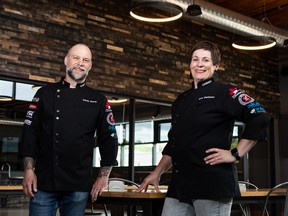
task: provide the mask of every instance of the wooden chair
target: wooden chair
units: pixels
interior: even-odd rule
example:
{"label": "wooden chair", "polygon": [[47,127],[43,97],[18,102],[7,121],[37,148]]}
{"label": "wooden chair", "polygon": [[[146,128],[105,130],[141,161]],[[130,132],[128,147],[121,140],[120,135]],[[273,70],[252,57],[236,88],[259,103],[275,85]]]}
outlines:
{"label": "wooden chair", "polygon": [[272,192],[276,190],[278,188],[286,188],[286,194],[285,203],[284,212],[284,216],[287,216],[288,214],[288,182],[285,182],[281,183],[275,186],[271,189],[269,191],[266,198],[262,213],[262,214],[260,215],[265,216],[265,212],[267,216],[269,216],[269,214],[267,210],[267,206],[268,204],[269,198]]}

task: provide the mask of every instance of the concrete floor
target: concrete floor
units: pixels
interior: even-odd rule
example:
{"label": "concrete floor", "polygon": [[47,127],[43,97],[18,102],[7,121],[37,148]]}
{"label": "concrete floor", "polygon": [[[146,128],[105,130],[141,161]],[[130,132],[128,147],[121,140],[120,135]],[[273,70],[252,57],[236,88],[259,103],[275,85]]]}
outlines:
{"label": "concrete floor", "polygon": [[[29,198],[22,196],[12,195],[8,195],[10,196],[2,196],[0,200],[0,216],[28,216],[29,214]],[[92,214],[94,215],[105,216],[104,211],[100,210],[96,210],[94,211],[100,214]],[[87,209],[87,215],[92,215],[90,209]],[[56,216],[60,216],[59,212],[57,212]],[[107,213],[110,215],[110,212]]]}
{"label": "concrete floor", "polygon": [[[19,208],[0,208],[0,216],[28,216],[29,214],[28,207],[23,207]],[[97,209],[97,213],[99,212],[99,214],[95,214],[94,215],[94,216],[98,215],[96,216],[105,216],[104,212],[99,211]],[[90,212],[90,211],[88,209],[87,214],[88,216]],[[57,215],[55,216],[60,216],[60,215],[57,211]],[[111,215],[110,212],[108,212],[109,216]]]}

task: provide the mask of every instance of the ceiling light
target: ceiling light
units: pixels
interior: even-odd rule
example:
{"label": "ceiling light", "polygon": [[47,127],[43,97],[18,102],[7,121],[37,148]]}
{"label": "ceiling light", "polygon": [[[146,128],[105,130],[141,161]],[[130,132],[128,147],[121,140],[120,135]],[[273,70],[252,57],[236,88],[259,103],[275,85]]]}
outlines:
{"label": "ceiling light", "polygon": [[245,50],[261,50],[270,48],[276,45],[276,41],[275,38],[270,37],[266,36],[248,36],[250,37],[246,37],[233,43],[232,44],[233,47],[238,49]]}
{"label": "ceiling light", "polygon": [[202,14],[202,11],[200,6],[199,5],[191,4],[193,5],[189,5],[186,11],[187,14],[191,16],[198,16]]}
{"label": "ceiling light", "polygon": [[124,103],[128,101],[127,99],[121,98],[123,99],[119,98],[111,98],[113,99],[108,99],[108,102],[111,104],[115,104]]}
{"label": "ceiling light", "polygon": [[[133,5],[130,11],[130,15],[134,18],[142,21],[151,22],[167,22],[176,20],[182,17],[183,15],[183,8],[177,5],[171,3],[165,2],[154,1],[150,1],[148,2],[144,2],[138,3]],[[154,14],[158,16],[160,17],[154,17],[146,15],[148,11],[149,13],[152,11],[156,12]],[[164,15],[163,16],[164,11],[166,11]]]}
{"label": "ceiling light", "polygon": [[8,96],[0,95],[0,101],[11,101],[12,99],[12,97]]}
{"label": "ceiling light", "polygon": [[30,88],[35,91],[39,90],[42,86],[38,85],[34,85]]}

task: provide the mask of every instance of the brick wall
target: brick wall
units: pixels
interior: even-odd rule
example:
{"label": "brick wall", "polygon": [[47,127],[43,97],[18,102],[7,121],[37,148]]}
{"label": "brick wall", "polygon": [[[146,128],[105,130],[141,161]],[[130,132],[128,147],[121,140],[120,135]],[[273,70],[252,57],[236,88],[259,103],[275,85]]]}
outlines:
{"label": "brick wall", "polygon": [[253,96],[263,104],[272,116],[279,116],[279,88],[277,56],[276,48],[264,51],[239,51],[231,47],[231,42],[236,35],[185,18],[170,23],[154,24],[137,21],[130,17],[129,12],[131,1],[125,0],[111,0],[107,1],[101,0],[72,0],[68,1],[52,0],[36,0],[32,1],[20,0],[1,0],[0,5],[0,74],[5,76],[53,82],[64,76],[64,70],[63,59],[70,46],[80,42],[85,43],[91,47],[93,54],[93,67],[88,80],[90,86],[102,91],[150,99],[172,102],[178,94],[190,87],[189,71],[190,51],[194,43],[201,40],[209,40],[218,44],[222,54],[222,64],[218,74],[220,81],[235,84]]}

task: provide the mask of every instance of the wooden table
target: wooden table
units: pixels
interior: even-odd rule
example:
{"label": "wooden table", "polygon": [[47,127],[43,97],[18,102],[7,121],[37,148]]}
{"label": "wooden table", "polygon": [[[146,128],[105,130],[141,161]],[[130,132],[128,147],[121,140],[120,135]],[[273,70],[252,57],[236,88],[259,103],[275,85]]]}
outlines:
{"label": "wooden table", "polygon": [[[246,216],[250,216],[251,215],[250,208],[250,204],[261,204],[262,210],[263,210],[266,199],[269,192],[269,189],[246,189],[245,191],[241,191],[241,197],[234,198],[233,203],[234,204],[238,204],[242,206],[242,210],[244,211]],[[288,205],[286,195],[286,189],[282,188],[279,188],[270,194],[269,200],[269,203],[285,203],[285,206]],[[286,209],[285,207],[285,211],[287,211]]]}
{"label": "wooden table", "polygon": [[11,185],[3,186],[5,185],[0,185],[0,208],[2,207],[6,207],[7,203],[8,196],[13,195],[20,196],[24,195],[22,185]]}
{"label": "wooden table", "polygon": [[[259,189],[246,189],[245,191],[241,191],[241,197],[234,198],[234,203],[243,203],[247,204],[254,203],[264,203],[269,190],[268,188],[264,189],[263,188]],[[270,203],[274,202],[283,202],[284,198],[285,200],[286,193],[286,189],[283,188],[279,188],[270,194]]]}
{"label": "wooden table", "polygon": [[1,196],[6,195],[23,195],[24,193],[23,194],[23,189],[22,185],[0,185],[0,194]]}
{"label": "wooden table", "polygon": [[[267,188],[265,189],[261,188],[259,189],[248,189],[241,191],[241,197],[266,197],[269,191],[269,189]],[[279,196],[281,197],[286,195],[286,189],[282,188],[280,188],[276,190],[269,196]]]}
{"label": "wooden table", "polygon": [[[126,186],[124,191],[104,191],[102,195],[97,199],[96,203],[107,204],[112,204],[134,206],[142,206],[143,210],[143,215],[152,216],[150,215],[156,216],[161,214],[162,208],[166,194],[167,186],[161,186],[160,188],[161,192],[160,193],[153,190],[153,187],[149,187],[149,190],[146,192],[137,193],[134,186]],[[234,202],[232,203],[239,204],[264,203],[267,195],[270,189],[248,189],[241,192],[241,197],[234,198]],[[0,196],[13,195],[23,195],[22,185],[0,186]],[[272,203],[285,201],[286,191],[285,189],[279,188],[274,191],[270,196],[269,202]],[[123,211],[121,214],[123,215]]]}
{"label": "wooden table", "polygon": [[127,191],[104,191],[101,196],[97,199],[96,203],[117,205],[121,208],[113,208],[113,212],[111,212],[113,216],[120,216],[124,215],[123,209],[121,206],[127,205],[128,209],[127,208],[128,215],[134,215],[136,205],[141,207],[143,211],[143,216],[154,216],[161,215],[163,205],[167,190],[164,190],[160,193],[153,190],[148,190],[147,192],[143,192],[139,193],[132,189],[128,189]]}
{"label": "wooden table", "polygon": [[[129,186],[127,191],[104,191],[102,195],[98,199],[95,203],[108,204],[127,205],[134,206],[138,206],[138,205],[143,207],[143,215],[148,216],[154,216],[161,215],[163,205],[166,194],[167,189],[162,189],[160,193],[153,191],[155,190],[150,190],[146,192],[137,193],[134,186]],[[247,204],[264,203],[267,195],[270,189],[248,189],[241,192],[241,197],[234,198],[233,204]],[[272,193],[268,203],[282,202],[286,201],[285,200],[286,193],[285,189],[278,189]],[[119,212],[115,211],[113,216],[123,215],[123,212]]]}

